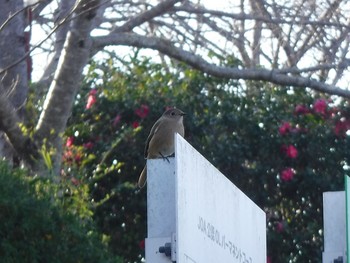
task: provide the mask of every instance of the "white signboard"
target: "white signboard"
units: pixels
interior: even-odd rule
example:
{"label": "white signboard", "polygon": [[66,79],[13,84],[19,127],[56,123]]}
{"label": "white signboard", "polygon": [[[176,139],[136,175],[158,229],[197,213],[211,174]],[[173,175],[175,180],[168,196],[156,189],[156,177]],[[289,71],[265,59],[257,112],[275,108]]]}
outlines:
{"label": "white signboard", "polygon": [[176,228],[177,240],[176,244],[177,262],[182,263],[188,262],[195,263],[262,263],[266,262],[266,218],[265,213],[192,147],[182,137],[177,135],[175,153],[176,171],[177,171],[175,192],[176,198]]}
{"label": "white signboard", "polygon": [[346,224],[345,215],[346,217],[345,208],[346,207],[345,200],[345,191],[338,191],[334,192],[323,192],[323,200],[324,234],[324,251],[322,255],[322,262],[327,263],[334,262],[335,259],[342,258],[345,263],[346,237]]}

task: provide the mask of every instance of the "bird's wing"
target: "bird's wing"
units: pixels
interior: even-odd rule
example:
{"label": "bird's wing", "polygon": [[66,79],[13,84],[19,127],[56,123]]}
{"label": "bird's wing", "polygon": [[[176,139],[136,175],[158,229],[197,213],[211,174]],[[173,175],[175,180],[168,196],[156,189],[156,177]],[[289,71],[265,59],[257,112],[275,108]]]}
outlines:
{"label": "bird's wing", "polygon": [[146,141],[145,149],[144,151],[144,155],[145,159],[147,159],[149,144],[153,136],[157,131],[159,127],[160,123],[160,119],[157,121],[156,122],[151,129],[150,133]]}

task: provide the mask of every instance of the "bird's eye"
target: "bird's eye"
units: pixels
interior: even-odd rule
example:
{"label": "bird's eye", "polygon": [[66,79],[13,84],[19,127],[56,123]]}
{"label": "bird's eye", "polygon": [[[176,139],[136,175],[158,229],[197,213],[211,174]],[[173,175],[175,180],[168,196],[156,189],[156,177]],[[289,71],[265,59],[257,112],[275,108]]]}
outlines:
{"label": "bird's eye", "polygon": [[173,110],[173,112],[171,112],[171,115],[174,116],[176,114]]}

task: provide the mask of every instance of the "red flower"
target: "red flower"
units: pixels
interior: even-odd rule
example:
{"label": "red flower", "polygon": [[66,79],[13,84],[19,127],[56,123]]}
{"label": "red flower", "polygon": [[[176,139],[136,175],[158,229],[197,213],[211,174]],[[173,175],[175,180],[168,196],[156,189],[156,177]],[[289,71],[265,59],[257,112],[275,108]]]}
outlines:
{"label": "red flower", "polygon": [[327,103],[326,100],[322,99],[317,99],[314,104],[313,107],[313,108],[316,113],[325,114],[326,112],[327,107]]}
{"label": "red flower", "polygon": [[139,127],[139,122],[135,121],[132,123],[132,127],[135,129]]}
{"label": "red flower", "polygon": [[280,233],[283,232],[284,228],[284,226],[283,222],[279,221],[281,222],[277,222],[276,227],[276,231]]}
{"label": "red flower", "polygon": [[74,162],[75,161],[77,165],[80,165],[80,163],[82,159],[82,157],[80,153],[77,153],[74,158]]}
{"label": "red flower", "polygon": [[144,250],[145,248],[145,240],[141,240],[139,243],[139,245],[140,249]]}
{"label": "red flower", "polygon": [[71,136],[69,138],[68,136],[66,143],[66,147],[69,147],[73,146],[74,142],[74,138],[75,137]]}
{"label": "red flower", "polygon": [[89,95],[94,96],[97,94],[97,90],[96,89],[92,89],[89,93]]}
{"label": "red flower", "polygon": [[346,133],[349,129],[350,131],[350,120],[340,119],[342,120],[337,121],[334,128],[334,133],[338,136],[345,136]]}
{"label": "red flower", "polygon": [[291,127],[290,123],[288,122],[283,122],[283,123],[279,128],[279,132],[281,135],[285,135],[286,134],[290,131]]}
{"label": "red flower", "polygon": [[294,177],[295,173],[293,169],[291,168],[287,168],[283,170],[280,174],[281,179],[284,181],[291,181]]}
{"label": "red flower", "polygon": [[289,146],[285,146],[285,149],[284,147],[286,155],[290,158],[294,158],[293,159],[297,157],[298,153],[298,150],[292,145],[287,145]]}
{"label": "red flower", "polygon": [[119,123],[121,119],[121,115],[119,113],[114,119],[112,124],[113,126],[117,126]]}
{"label": "red flower", "polygon": [[86,109],[90,109],[96,102],[97,100],[95,95],[91,94],[88,96],[87,104],[86,105]]}
{"label": "red flower", "polygon": [[74,177],[73,178],[72,176],[71,181],[74,186],[78,186],[80,183],[80,181]]}
{"label": "red flower", "polygon": [[135,110],[135,114],[142,119],[146,117],[147,117],[147,116],[149,113],[149,107],[147,105],[143,104],[142,103],[141,107]]}
{"label": "red flower", "polygon": [[296,106],[294,112],[295,114],[300,115],[306,114],[310,112],[308,108],[304,105],[300,105],[300,104]]}
{"label": "red flower", "polygon": [[83,146],[85,149],[92,149],[94,145],[94,143],[90,141],[91,142],[84,143]]}
{"label": "red flower", "polygon": [[71,163],[73,160],[73,152],[70,150],[66,151],[65,151],[63,155],[63,161],[69,163]]}

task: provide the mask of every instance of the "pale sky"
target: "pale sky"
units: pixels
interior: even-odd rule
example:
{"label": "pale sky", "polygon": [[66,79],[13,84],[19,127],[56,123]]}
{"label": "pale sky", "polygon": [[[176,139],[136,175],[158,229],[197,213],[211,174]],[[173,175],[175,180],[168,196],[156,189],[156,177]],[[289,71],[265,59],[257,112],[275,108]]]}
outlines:
{"label": "pale sky", "polygon": [[[32,80],[35,81],[39,80],[43,71],[49,62],[49,58],[47,53],[43,53],[41,50],[37,49],[32,52],[33,66]],[[203,0],[201,1],[208,9],[221,10],[226,10],[231,5],[232,1],[228,0]],[[40,26],[36,26],[34,25],[32,29],[32,38],[31,43],[34,45],[40,42],[45,36],[48,32],[43,32]],[[55,0],[52,5],[47,8],[46,13],[52,13],[56,5]],[[118,52],[125,50],[125,53],[128,53],[129,47],[118,47]],[[36,2],[36,0],[25,0],[25,3],[30,4],[33,2]],[[45,10],[43,10],[42,14],[45,14]]]}

